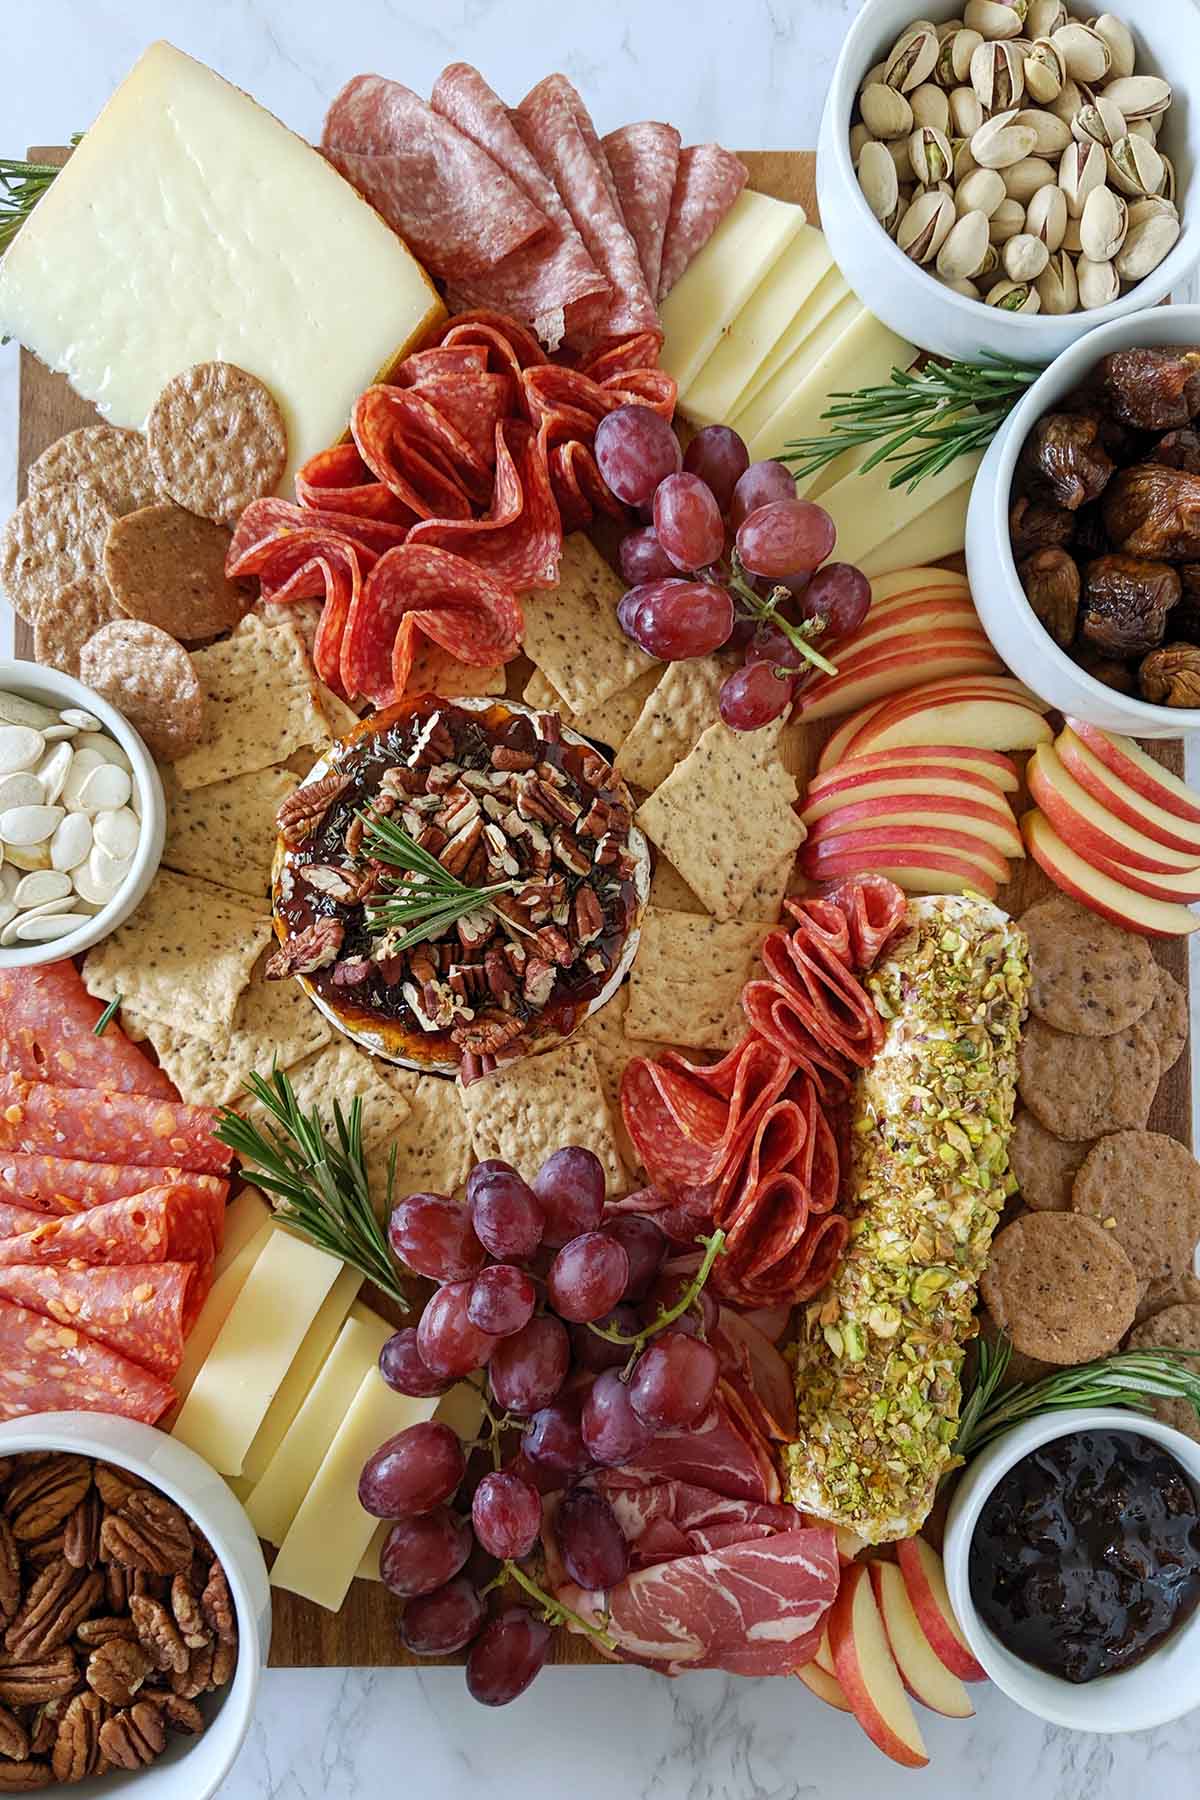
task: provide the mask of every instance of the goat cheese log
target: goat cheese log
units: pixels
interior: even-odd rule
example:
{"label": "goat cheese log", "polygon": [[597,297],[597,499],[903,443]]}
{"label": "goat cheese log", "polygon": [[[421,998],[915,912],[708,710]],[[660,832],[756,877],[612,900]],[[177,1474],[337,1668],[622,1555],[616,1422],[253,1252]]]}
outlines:
{"label": "goat cheese log", "polygon": [[960,1372],[966,1341],[973,1334],[977,1286],[1008,1191],[1008,1149],[1015,1095],[1017,1050],[1029,983],[1025,934],[991,903],[953,895],[911,900],[906,928],[866,982],[887,1028],[882,1050],[856,1081],[851,1124],[851,1237],[833,1280],[804,1310],[796,1349],[797,1440],[786,1448],[789,1502],[876,1543],[908,1537],[919,1529],[931,1508],[939,1480],[951,1463],[961,1398]]}

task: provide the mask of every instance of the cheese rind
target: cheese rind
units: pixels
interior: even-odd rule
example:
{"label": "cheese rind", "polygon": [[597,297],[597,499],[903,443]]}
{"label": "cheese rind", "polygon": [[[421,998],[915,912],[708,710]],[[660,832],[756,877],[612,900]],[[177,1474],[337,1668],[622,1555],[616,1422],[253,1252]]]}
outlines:
{"label": "cheese rind", "polygon": [[745,189],[664,301],[660,315],[665,336],[661,359],[662,365],[685,392],[743,307],[806,222],[803,208]]}

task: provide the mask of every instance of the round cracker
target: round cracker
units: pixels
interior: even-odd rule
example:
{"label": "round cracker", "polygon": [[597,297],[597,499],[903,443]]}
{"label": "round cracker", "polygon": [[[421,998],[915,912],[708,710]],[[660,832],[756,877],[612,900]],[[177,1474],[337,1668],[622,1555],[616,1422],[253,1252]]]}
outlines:
{"label": "round cracker", "polygon": [[95,490],[84,484],[58,484],[31,495],[17,508],[0,533],[0,583],[7,591],[15,611],[30,624],[34,622],[42,602],[82,574],[101,575],[104,543],[114,516]]}
{"label": "round cracker", "polygon": [[166,384],[146,421],[150,459],[161,487],[180,505],[208,519],[232,526],[249,502],[276,490],[287,463],[287,435],[282,415],[270,391],[256,377],[228,362],[211,362],[193,366]]}
{"label": "round cracker", "polygon": [[123,616],[103,575],[82,575],[43,600],[34,623],[34,653],[37,661],[78,678],[80,655],[83,646],[103,625]]}
{"label": "round cracker", "polygon": [[[1158,1348],[1200,1351],[1200,1304],[1188,1303],[1170,1307],[1137,1326],[1130,1336],[1129,1345],[1131,1349]],[[1200,1442],[1200,1421],[1194,1408],[1184,1399],[1155,1399],[1152,1403],[1155,1414],[1160,1420]]]}
{"label": "round cracker", "polygon": [[84,646],[80,656],[80,679],[117,707],[141,735],[154,757],[171,762],[195,745],[201,734],[203,718],[203,693],[188,652],[172,637],[153,625],[125,618],[103,626]]}
{"label": "round cracker", "polygon": [[1048,1131],[1063,1138],[1078,1141],[1146,1127],[1161,1073],[1157,1043],[1140,1021],[1105,1037],[1078,1036],[1057,1031],[1040,1019],[1031,1016],[1023,1028],[1018,1061],[1018,1087],[1025,1105]]}
{"label": "round cracker", "polygon": [[1070,1209],[1072,1185],[1077,1171],[1092,1147],[1090,1141],[1072,1142],[1058,1138],[1044,1128],[1026,1107],[1015,1118],[1009,1150],[1011,1171],[1019,1184],[1020,1193],[1025,1205],[1036,1211],[1066,1211]]}
{"label": "round cracker", "polygon": [[93,488],[116,518],[150,504],[161,498],[144,435],[137,431],[102,424],[78,428],[52,443],[30,467],[26,481],[30,495],[59,484],[84,482]]}
{"label": "round cracker", "polygon": [[138,510],[114,522],[107,536],[104,557],[104,572],[121,613],[155,626],[182,642],[202,642],[236,626],[252,602],[251,594],[225,576],[225,560],[232,537],[226,528],[167,501]]}
{"label": "round cracker", "polygon": [[1030,1011],[1058,1031],[1093,1036],[1107,1036],[1136,1022],[1152,1008],[1158,989],[1156,968],[1147,940],[1117,926],[1066,896],[1055,896],[1029,908],[1019,920],[1030,941]]}
{"label": "round cracker", "polygon": [[1142,1022],[1159,1045],[1162,1075],[1175,1065],[1182,1053],[1189,1037],[1189,1013],[1187,992],[1184,986],[1166,970],[1156,965],[1157,991],[1152,1007]]}
{"label": "round cracker", "polygon": [[[1002,1392],[1017,1384],[1031,1384],[1056,1371],[1058,1365],[1026,1355],[1010,1344],[1010,1353],[1004,1376],[1000,1385]],[[1001,1336],[1000,1329],[986,1308],[981,1308],[978,1314],[979,1338],[994,1347]]]}
{"label": "round cracker", "polygon": [[1200,1303],[1200,1277],[1189,1270],[1179,1276],[1171,1276],[1149,1284],[1139,1303],[1135,1317],[1135,1327],[1172,1307],[1185,1304]]}
{"label": "round cracker", "polygon": [[1200,1166],[1183,1144],[1161,1132],[1123,1131],[1103,1138],[1089,1153],[1074,1180],[1071,1203],[1073,1211],[1093,1218],[1113,1234],[1131,1260],[1142,1285],[1179,1276],[1191,1268],[1195,1247],[1200,1235]]}
{"label": "round cracker", "polygon": [[1029,1213],[1007,1227],[995,1238],[981,1282],[982,1299],[996,1324],[1024,1355],[1061,1366],[1089,1361],[1113,1351],[1133,1321],[1140,1287],[1133,1265],[1113,1235],[1092,1220],[1076,1214]]}

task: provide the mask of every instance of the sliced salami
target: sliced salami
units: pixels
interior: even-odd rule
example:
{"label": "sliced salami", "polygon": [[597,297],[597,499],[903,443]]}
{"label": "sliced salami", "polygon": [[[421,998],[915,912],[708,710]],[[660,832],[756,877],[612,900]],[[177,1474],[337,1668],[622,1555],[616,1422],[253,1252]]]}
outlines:
{"label": "sliced salami", "polygon": [[103,1267],[56,1267],[33,1263],[0,1266],[0,1299],[41,1314],[60,1325],[76,1329],[165,1380],[170,1380],[182,1361],[187,1323],[193,1310],[188,1300],[198,1266],[183,1261]]}
{"label": "sliced salami", "polygon": [[175,1090],[162,1071],[149,1061],[112,1019],[98,1038],[94,1030],[104,1011],[104,1003],[89,994],[74,963],[67,960],[32,967],[0,971],[0,1069],[31,1080],[48,1080],[75,1087],[98,1087],[175,1099]]}
{"label": "sliced salami", "polygon": [[655,1060],[635,1058],[629,1063],[622,1082],[621,1101],[623,1119],[651,1180],[666,1187],[709,1185],[719,1177],[735,1144],[746,1141],[769,1106],[780,1097],[792,1076],[792,1066],[782,1053],[750,1034],[717,1065],[693,1065],[675,1051]]}
{"label": "sliced salami", "polygon": [[101,1090],[71,1088],[4,1075],[0,1077],[0,1150],[56,1155],[69,1148],[84,1153],[82,1160],[161,1169],[177,1165],[193,1172],[220,1174],[228,1170],[233,1154],[213,1136],[214,1111],[208,1108]]}
{"label": "sliced salami", "polygon": [[185,1189],[199,1201],[224,1208],[230,1183],[213,1174],[193,1173],[176,1167],[157,1168],[150,1172],[144,1168],[66,1159],[50,1155],[9,1153],[0,1155],[0,1199],[47,1214],[58,1216],[85,1210],[144,1191],[150,1185],[167,1184]]}
{"label": "sliced salami", "polygon": [[749,175],[741,160],[717,144],[709,143],[683,149],[680,153],[676,180],[665,235],[657,299],[660,304],[706,243],[745,187]]}
{"label": "sliced salami", "polygon": [[[829,901],[788,902],[786,909],[797,922],[791,930],[780,928],[765,939],[761,956],[768,978],[747,984],[742,1004],[755,1030],[799,1064],[815,1061],[819,1067],[828,1053],[854,1067],[866,1067],[878,1053],[883,1041],[883,1024],[874,1005],[852,968],[854,953],[846,912]],[[836,1069],[829,1069],[829,1080],[835,1080]],[[844,1074],[840,1086],[849,1084]]]}
{"label": "sliced salami", "polygon": [[465,521],[427,520],[412,528],[409,544],[435,547],[458,553],[517,592],[555,587],[564,533],[544,454],[531,427],[518,419],[496,426],[495,482],[491,504],[483,518]]}
{"label": "sliced salami", "polygon": [[35,1228],[43,1222],[45,1215],[39,1210],[20,1205],[3,1202],[0,1206],[0,1239],[21,1234]]}
{"label": "sliced salami", "polygon": [[167,1382],[73,1328],[64,1327],[27,1308],[0,1299],[0,1421],[48,1411],[82,1410],[115,1414],[153,1425],[174,1405],[175,1393]]}
{"label": "sliced salami", "polygon": [[635,242],[650,294],[658,295],[665,236],[678,168],[681,141],[678,131],[668,124],[649,121],[627,125],[607,134],[602,141],[627,226]]}
{"label": "sliced salami", "polygon": [[[353,442],[346,442],[317,453],[296,471],[296,501],[310,512],[344,517],[348,515],[363,522],[355,540],[379,554],[403,538],[405,532],[418,515],[382,482],[374,479]],[[284,508],[291,503],[269,499],[253,502],[247,511],[253,516],[255,509]],[[242,527],[240,522],[232,550],[236,552]],[[325,516],[301,523],[327,523]]]}
{"label": "sliced salami", "polygon": [[471,444],[430,402],[411,390],[378,383],[359,396],[351,413],[351,430],[360,456],[372,473],[412,510],[416,518],[471,518],[473,504],[486,504],[492,491],[491,462],[477,455]]}
{"label": "sliced salami", "polygon": [[212,1217],[208,1206],[183,1189],[164,1185],[71,1216],[49,1219],[40,1216],[35,1230],[0,1240],[0,1267],[26,1263],[57,1267],[73,1263],[88,1266],[177,1261],[211,1264],[215,1254]]}
{"label": "sliced salami", "polygon": [[[907,902],[903,891],[885,876],[868,874],[834,884],[823,896],[825,901],[839,910],[845,919],[846,950],[838,952],[856,972],[865,972],[872,968],[888,942],[905,925]],[[814,901],[805,902],[805,910],[810,916],[823,917]]]}

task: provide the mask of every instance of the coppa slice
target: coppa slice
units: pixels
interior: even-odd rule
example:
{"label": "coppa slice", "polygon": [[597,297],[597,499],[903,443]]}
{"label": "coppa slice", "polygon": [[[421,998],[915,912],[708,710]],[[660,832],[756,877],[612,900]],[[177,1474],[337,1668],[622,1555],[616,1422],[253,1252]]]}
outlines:
{"label": "coppa slice", "polygon": [[1065,768],[1095,800],[1116,818],[1169,848],[1200,858],[1200,821],[1190,821],[1169,810],[1125,781],[1090,750],[1071,728],[1067,726],[1055,741],[1055,748]]}
{"label": "coppa slice", "polygon": [[1040,744],[1031,759],[1026,772],[1030,793],[1065,843],[1087,858],[1093,851],[1131,867],[1161,874],[1197,869],[1198,853],[1176,851],[1116,818],[1076,781],[1050,745]]}
{"label": "coppa slice", "polygon": [[1159,806],[1194,824],[1200,824],[1200,795],[1179,777],[1153,759],[1130,738],[1110,733],[1077,718],[1067,718],[1066,725],[1103,765],[1131,787]]}
{"label": "coppa slice", "polygon": [[1004,857],[1021,859],[1025,852],[1014,817],[1005,803],[994,804],[962,798],[947,799],[934,794],[920,794],[910,791],[907,795],[878,797],[849,803],[832,810],[811,826],[805,853],[819,852],[826,845],[852,837],[867,829],[913,826],[913,837],[919,841],[926,827],[953,831],[984,840]]}
{"label": "coppa slice", "polygon": [[878,777],[923,779],[927,775],[979,775],[1004,793],[1015,793],[1020,785],[1015,763],[1002,753],[968,746],[928,745],[890,749],[842,759],[828,766],[822,759],[821,770],[809,783],[808,794],[810,802],[816,795]]}

